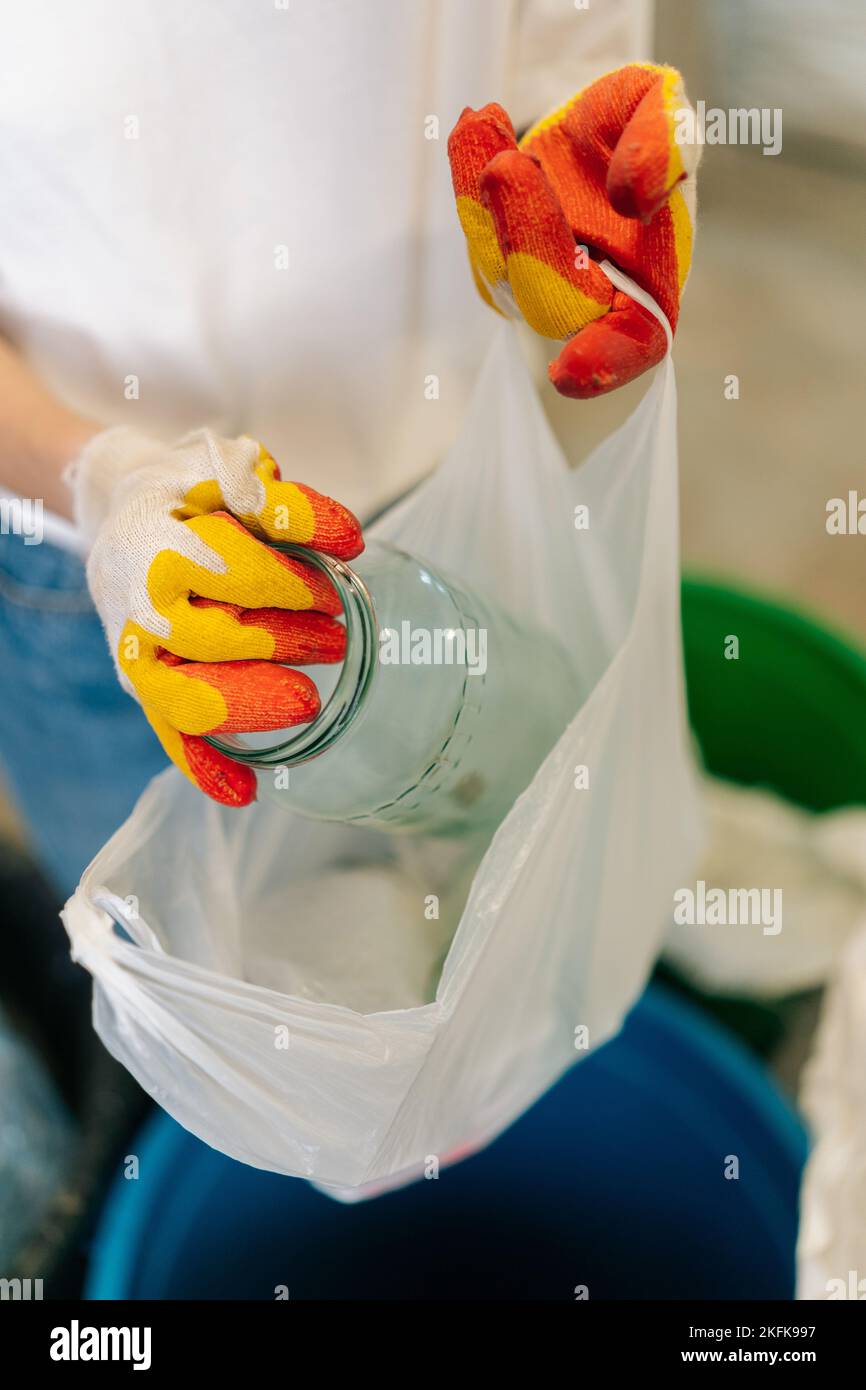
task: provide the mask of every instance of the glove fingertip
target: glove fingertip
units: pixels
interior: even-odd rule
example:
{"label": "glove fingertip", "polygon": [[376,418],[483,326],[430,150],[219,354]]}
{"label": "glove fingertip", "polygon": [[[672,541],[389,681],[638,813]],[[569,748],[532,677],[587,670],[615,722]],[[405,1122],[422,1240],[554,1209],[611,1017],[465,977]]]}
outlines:
{"label": "glove fingertip", "polygon": [[591,399],[627,384],[661,361],[667,349],[666,335],[657,319],[641,306],[629,302],[589,325],[567,342],[548,370],[549,378],[560,395],[575,399]]}
{"label": "glove fingertip", "polygon": [[354,559],[365,549],[361,524],[352,512],[342,504],[327,495],[319,493],[303,484],[293,484],[310,503],[314,518],[314,530],[306,544],[340,559]]}
{"label": "glove fingertip", "polygon": [[213,800],[228,807],[239,808],[252,804],[256,800],[257,782],[255,771],[249,766],[235,762],[212,748],[199,736],[180,734],[187,766],[187,774],[199,789]]}

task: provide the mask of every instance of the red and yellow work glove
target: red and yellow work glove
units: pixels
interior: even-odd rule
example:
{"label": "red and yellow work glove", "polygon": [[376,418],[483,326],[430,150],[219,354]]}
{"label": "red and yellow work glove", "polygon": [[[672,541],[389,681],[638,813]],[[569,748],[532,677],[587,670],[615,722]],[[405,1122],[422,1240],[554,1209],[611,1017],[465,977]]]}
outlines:
{"label": "red and yellow work glove", "polygon": [[223,440],[203,429],[168,447],[127,428],[100,434],[86,446],[71,475],[77,518],[86,536],[95,537],[88,563],[88,580],[124,687],[138,700],[170,758],[203,791],[224,805],[243,806],[255,799],[255,773],[211,748],[201,735],[280,729],[311,720],[319,710],[318,690],[308,676],[281,663],[336,662],[344,656],[345,629],[336,619],[341,610],[336,592],[319,570],[267,547],[265,540],[295,542],[347,559],[364,549],[359,523],[347,508],[301,484],[282,481],[277,465],[264,448],[249,438]]}
{"label": "red and yellow work glove", "polygon": [[681,77],[673,68],[633,63],[600,78],[527,132],[518,143],[507,113],[497,104],[463,112],[448,142],[458,213],[467,240],[474,279],[483,298],[494,308],[516,307],[530,326],[544,337],[567,341],[548,371],[555,388],[566,396],[586,398],[608,392],[640,375],[664,357],[667,336],[655,316],[615,287],[595,262],[606,257],[655,298],[674,330],[691,258],[695,216],[695,173],[699,152]]}

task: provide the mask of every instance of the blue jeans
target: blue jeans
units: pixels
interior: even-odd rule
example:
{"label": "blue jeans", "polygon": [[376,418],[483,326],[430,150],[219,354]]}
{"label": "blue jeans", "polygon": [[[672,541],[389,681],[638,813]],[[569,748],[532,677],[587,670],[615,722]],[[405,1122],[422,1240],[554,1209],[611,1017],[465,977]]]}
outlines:
{"label": "blue jeans", "polygon": [[89,861],[127,815],[150,778],[166,764],[165,754],[137,704],[120,688],[100,622],[87,592],[83,564],[76,557],[50,544],[26,545],[20,536],[0,536],[0,764],[9,789],[28,828],[34,854],[56,889],[66,897],[72,892]]}

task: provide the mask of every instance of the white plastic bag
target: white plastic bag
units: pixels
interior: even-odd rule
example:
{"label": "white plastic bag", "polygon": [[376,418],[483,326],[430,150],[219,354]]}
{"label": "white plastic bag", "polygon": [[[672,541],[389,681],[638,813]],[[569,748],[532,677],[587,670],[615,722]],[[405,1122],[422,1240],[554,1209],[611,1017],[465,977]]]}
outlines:
{"label": "white plastic bag", "polygon": [[[239,814],[206,801],[173,768],[153,781],[129,819],[93,861],[63,913],[74,955],[94,976],[94,1023],[104,1043],[166,1110],[207,1143],[247,1163],[366,1195],[418,1174],[432,1155],[445,1162],[489,1141],[535,1100],[566,1068],[614,1033],[642,989],[670,921],[673,892],[693,875],[699,839],[696,785],[685,721],[680,647],[675,382],[668,356],[630,419],[575,472],[569,471],[540,407],[513,326],[505,324],[492,344],[459,438],[437,473],[374,530],[556,632],[576,661],[575,717],[496,834],[474,876],[473,847],[415,844],[355,828],[303,821],[267,801]],[[428,921],[424,907],[433,893],[441,897],[440,919]],[[577,506],[589,507],[589,529],[574,526]],[[577,767],[588,768],[589,789],[575,786]]]}
{"label": "white plastic bag", "polygon": [[800,1199],[801,1218],[797,1249],[797,1299],[805,1300],[866,1299],[866,1065],[866,918],[846,946],[824,1001],[814,1048],[803,1074],[800,1097],[812,1138],[812,1148],[804,1171]]}

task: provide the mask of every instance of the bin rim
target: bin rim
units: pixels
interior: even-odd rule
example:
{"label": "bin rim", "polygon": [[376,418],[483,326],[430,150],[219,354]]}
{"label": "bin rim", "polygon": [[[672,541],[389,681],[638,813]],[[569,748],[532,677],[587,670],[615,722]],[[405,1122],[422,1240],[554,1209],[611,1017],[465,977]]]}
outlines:
{"label": "bin rim", "polygon": [[802,639],[839,667],[846,668],[854,680],[866,687],[866,646],[859,637],[807,606],[792,602],[787,598],[770,590],[754,589],[745,584],[697,571],[683,574],[681,587],[683,601],[690,597],[726,598],[759,617],[769,617],[777,627],[785,628],[794,637]]}

